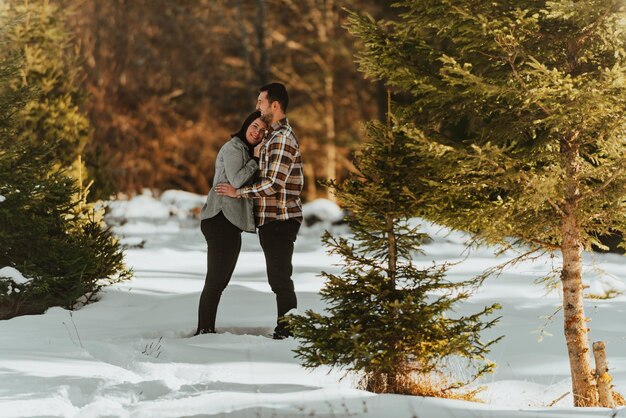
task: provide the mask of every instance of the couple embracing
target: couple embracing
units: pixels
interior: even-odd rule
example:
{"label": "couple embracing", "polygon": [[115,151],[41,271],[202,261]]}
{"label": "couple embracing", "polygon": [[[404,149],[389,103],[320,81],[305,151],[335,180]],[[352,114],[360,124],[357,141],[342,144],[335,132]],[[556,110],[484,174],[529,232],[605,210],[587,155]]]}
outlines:
{"label": "couple embracing", "polygon": [[242,231],[253,232],[258,228],[259,239],[265,258],[268,281],[277,301],[277,324],[273,334],[273,339],[283,339],[290,335],[284,316],[289,311],[298,306],[292,279],[292,258],[296,237],[302,221],[302,206],[300,196],[303,186],[302,165],[299,144],[286,116],[289,99],[285,86],[279,83],[271,83],[260,88],[255,112],[248,116],[240,129],[219,151],[216,159],[213,185],[201,213],[201,229],[207,243],[207,272],[198,310],[198,327],[195,335],[215,332],[216,313],[222,293],[230,281],[240,252]]}

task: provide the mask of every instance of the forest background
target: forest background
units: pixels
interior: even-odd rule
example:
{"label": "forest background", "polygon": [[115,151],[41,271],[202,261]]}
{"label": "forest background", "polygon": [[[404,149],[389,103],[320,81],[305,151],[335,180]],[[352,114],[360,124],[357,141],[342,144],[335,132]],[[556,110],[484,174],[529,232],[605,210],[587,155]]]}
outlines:
{"label": "forest background", "polygon": [[283,81],[290,93],[289,118],[302,144],[306,181],[304,200],[327,196],[327,189],[319,187],[317,180],[345,178],[354,168],[350,160],[362,137],[362,121],[384,117],[386,110],[386,91],[383,84],[365,80],[353,59],[359,42],[344,29],[348,9],[366,12],[378,18],[392,12],[391,1],[357,0],[332,1],[247,0],[49,0],[65,10],[82,66],[81,71],[87,98],[84,105],[91,125],[91,139],[82,153],[93,182],[90,199],[107,198],[116,193],[132,194],[146,187],[158,190],[179,189],[202,194],[209,191],[216,153],[254,107],[260,86],[271,81]]}

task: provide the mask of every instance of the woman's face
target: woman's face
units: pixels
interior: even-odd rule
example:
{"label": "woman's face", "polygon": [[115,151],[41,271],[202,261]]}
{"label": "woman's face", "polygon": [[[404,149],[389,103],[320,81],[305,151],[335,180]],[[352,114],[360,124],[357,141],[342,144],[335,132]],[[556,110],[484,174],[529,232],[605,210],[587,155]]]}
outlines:
{"label": "woman's face", "polygon": [[250,124],[247,130],[246,135],[246,139],[248,143],[252,145],[256,145],[261,142],[265,134],[265,131],[267,126],[265,122],[261,118],[257,118]]}

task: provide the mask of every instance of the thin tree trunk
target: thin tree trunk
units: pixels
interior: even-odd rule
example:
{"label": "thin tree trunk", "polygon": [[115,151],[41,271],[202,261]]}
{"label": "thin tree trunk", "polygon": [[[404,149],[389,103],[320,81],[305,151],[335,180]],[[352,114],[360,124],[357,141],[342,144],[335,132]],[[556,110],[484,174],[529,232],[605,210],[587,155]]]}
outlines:
{"label": "thin tree trunk", "polygon": [[[333,75],[329,73],[325,78],[325,117],[324,115],[326,130],[326,177],[329,181],[333,179],[338,180],[337,175],[337,157],[336,134],[334,119],[334,93],[333,84],[334,80]],[[335,201],[333,195],[329,194],[328,198]]]}
{"label": "thin tree trunk", "polygon": [[93,73],[93,80],[95,80],[98,87],[102,87],[103,83],[100,72],[101,68],[101,35],[100,33],[102,24],[101,23],[102,18],[101,13],[100,1],[96,0],[93,3],[93,33],[93,49],[90,57],[87,61],[89,65],[90,69]]}
{"label": "thin tree trunk", "polygon": [[613,380],[608,372],[609,370],[606,359],[605,347],[605,343],[601,341],[593,342],[593,352],[595,361],[596,369],[595,375],[598,387],[599,403],[601,407],[614,408],[616,404],[613,398],[611,381]]}
{"label": "thin tree trunk", "polygon": [[246,81],[250,81],[252,78],[252,70],[254,63],[252,62],[250,50],[251,50],[249,35],[248,31],[246,30],[244,16],[242,11],[242,7],[241,0],[238,0],[236,4],[236,10],[237,22],[236,26],[238,27],[239,35],[241,39],[241,50],[242,58],[245,63],[245,75]]}
{"label": "thin tree trunk", "polygon": [[584,311],[583,302],[582,267],[582,251],[581,232],[577,220],[577,210],[580,193],[578,181],[578,174],[580,167],[577,142],[577,133],[562,141],[561,150],[565,163],[566,173],[566,198],[562,220],[562,245],[563,265],[561,275],[563,292],[564,330],[570,365],[575,406],[598,406],[598,393],[593,371],[589,359],[589,346],[587,322]]}
{"label": "thin tree trunk", "polygon": [[388,87],[381,81],[377,81],[376,84],[376,96],[375,96],[378,109],[378,117],[381,121],[386,119],[388,116]]}
{"label": "thin tree trunk", "polygon": [[306,179],[305,184],[305,198],[307,201],[311,201],[317,198],[317,189],[315,171],[314,167],[312,163],[303,163],[303,173]]}
{"label": "thin tree trunk", "polygon": [[[325,56],[323,60],[325,62],[324,73],[325,112],[324,119],[326,130],[326,177],[329,181],[333,179],[338,180],[337,173],[337,154],[336,139],[334,95],[334,84],[333,65],[334,55],[333,46],[330,40],[332,34],[334,22],[334,2],[331,0],[324,1],[323,19],[318,30],[319,37],[325,51]],[[329,193],[328,198],[335,201],[334,196]]]}
{"label": "thin tree trunk", "polygon": [[[395,289],[396,276],[397,258],[396,238],[395,233],[393,216],[388,214],[386,217],[386,224],[389,249],[389,275],[393,288]],[[387,134],[390,140],[388,147],[389,151],[389,155],[392,155],[391,150],[392,150],[391,121],[391,91],[388,87],[387,92]]]}
{"label": "thin tree trunk", "polygon": [[386,219],[386,223],[388,246],[388,275],[391,281],[390,285],[394,290],[396,286],[397,251],[396,236],[394,226],[394,220],[391,215],[387,215]]}
{"label": "thin tree trunk", "polygon": [[588,333],[583,305],[582,266],[580,238],[580,232],[576,222],[575,215],[571,214],[564,218],[562,226],[563,236],[563,266],[561,277],[563,288],[564,320],[564,330],[569,357],[575,406],[597,406],[598,398],[595,381],[588,357],[589,347]]}
{"label": "thin tree trunk", "polygon": [[269,64],[268,53],[265,40],[266,34],[265,30],[266,20],[266,13],[265,0],[257,0],[257,18],[255,22],[255,27],[257,39],[257,44],[259,59],[257,72],[260,86],[267,84],[269,81]]}

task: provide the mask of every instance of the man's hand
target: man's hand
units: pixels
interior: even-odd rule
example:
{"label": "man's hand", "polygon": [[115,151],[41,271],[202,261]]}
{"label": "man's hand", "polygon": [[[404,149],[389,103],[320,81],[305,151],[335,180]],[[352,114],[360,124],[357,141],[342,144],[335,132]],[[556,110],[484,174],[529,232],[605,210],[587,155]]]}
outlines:
{"label": "man's hand", "polygon": [[228,183],[220,183],[220,184],[215,185],[217,194],[223,196],[227,196],[233,198],[237,198],[237,190],[233,186]]}

